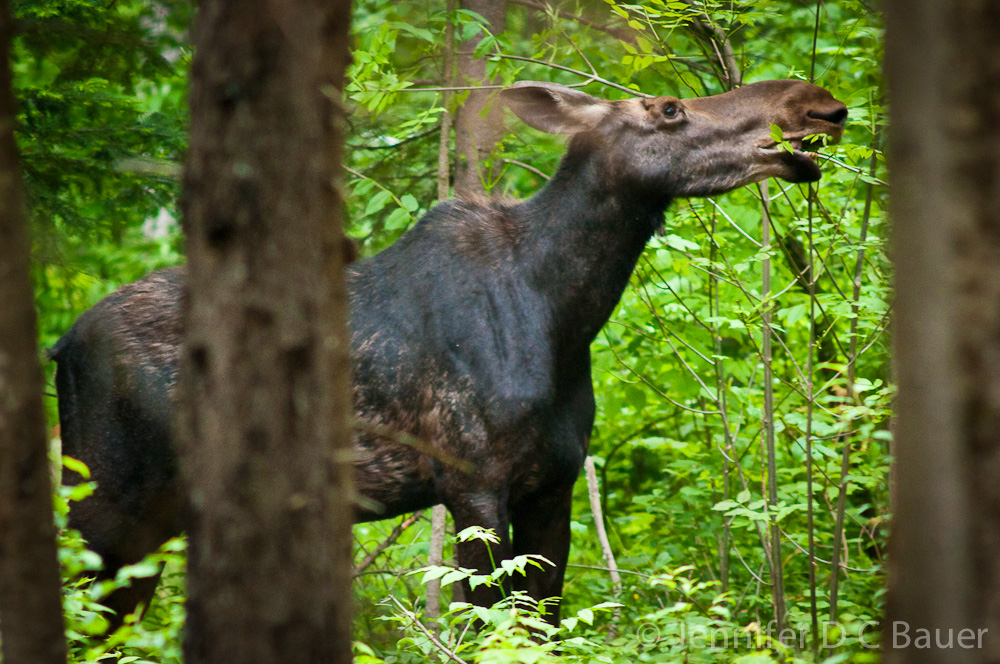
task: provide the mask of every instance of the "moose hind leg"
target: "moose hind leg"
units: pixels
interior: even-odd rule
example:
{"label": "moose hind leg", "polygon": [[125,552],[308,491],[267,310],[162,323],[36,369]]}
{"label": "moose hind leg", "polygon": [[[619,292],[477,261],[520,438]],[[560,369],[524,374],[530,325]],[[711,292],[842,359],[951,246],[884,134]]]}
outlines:
{"label": "moose hind leg", "polygon": [[143,612],[135,618],[138,623],[149,607],[163,572],[162,564],[157,573],[149,577],[133,578],[128,586],[116,589],[100,602],[114,612],[105,616],[109,622],[106,633],[111,634],[123,624],[126,617],[141,607]]}
{"label": "moose hind leg", "polygon": [[526,576],[513,579],[515,588],[524,591],[536,601],[553,598],[557,601],[548,603],[544,618],[557,627],[560,619],[560,606],[564,577],[570,546],[570,527],[572,496],[572,485],[555,488],[548,487],[519,501],[512,510],[513,532],[513,551],[515,555],[538,554],[549,560],[553,565],[542,563],[541,570],[533,565],[526,566]]}

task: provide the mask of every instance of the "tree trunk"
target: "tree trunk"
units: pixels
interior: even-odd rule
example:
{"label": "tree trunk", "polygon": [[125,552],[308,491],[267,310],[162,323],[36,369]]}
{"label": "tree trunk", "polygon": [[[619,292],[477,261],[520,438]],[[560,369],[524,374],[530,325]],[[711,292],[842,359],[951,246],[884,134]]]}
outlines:
{"label": "tree trunk", "polygon": [[8,58],[12,33],[12,22],[7,0],[0,0],[0,633],[0,655],[5,664],[53,664],[67,661],[52,505],[52,494],[42,396],[43,382],[38,356],[35,307],[29,273],[29,247],[13,130],[15,115]]}
{"label": "tree trunk", "polygon": [[[493,177],[492,170],[484,165],[503,135],[503,109],[492,89],[471,90],[465,101],[457,110],[455,120],[455,133],[456,163],[454,184],[456,197],[468,197],[485,193],[484,182],[492,182]],[[473,54],[482,37],[482,33],[460,44],[457,61],[458,65],[457,82],[458,86],[484,86],[492,83],[486,76],[486,58],[473,58]],[[493,34],[498,34],[506,30],[506,0],[461,0],[461,8],[479,13],[487,22],[487,29]]]}
{"label": "tree trunk", "polygon": [[[995,183],[1000,181],[1000,40],[1000,8],[994,0],[962,0],[951,4],[926,0],[894,0],[888,3],[887,71],[892,105],[890,155],[896,272],[896,356],[899,380],[896,431],[888,622],[883,632],[888,662],[997,662],[1000,658],[1000,392],[1000,192]],[[971,650],[948,641],[948,634],[958,637],[964,629],[974,637]],[[916,639],[922,629],[933,635],[927,649],[916,649]],[[947,108],[947,113],[936,118],[927,108]]]}
{"label": "tree trunk", "polygon": [[178,426],[182,468],[190,487],[193,515],[190,533],[188,619],[184,648],[187,663],[350,662],[350,523],[350,392],[341,222],[342,202],[338,181],[343,140],[341,94],[348,55],[349,2],[345,0],[202,0],[197,17],[191,91],[191,147],[184,178],[184,216],[190,267]]}
{"label": "tree trunk", "polygon": [[957,252],[958,316],[953,319],[957,331],[961,400],[957,413],[965,442],[965,468],[971,469],[970,503],[971,507],[972,603],[970,614],[978,619],[976,627],[986,629],[979,661],[1000,662],[1000,464],[1000,187],[1000,59],[1000,5],[994,0],[963,0],[948,4],[947,38],[952,49],[945,80],[945,103],[953,106],[944,125],[950,154],[946,188],[949,210],[947,218],[956,231],[951,245]]}

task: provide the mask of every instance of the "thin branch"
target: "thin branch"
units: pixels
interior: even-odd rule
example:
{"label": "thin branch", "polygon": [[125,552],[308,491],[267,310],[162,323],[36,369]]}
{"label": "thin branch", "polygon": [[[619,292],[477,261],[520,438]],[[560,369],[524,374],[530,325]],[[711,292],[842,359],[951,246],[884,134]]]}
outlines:
{"label": "thin branch", "polygon": [[851,166],[833,157],[821,153],[817,153],[819,158],[833,163],[849,171],[863,175],[867,178],[869,178],[872,183],[887,187],[889,186],[889,183],[873,176],[865,173],[859,169]]}
{"label": "thin branch", "polygon": [[493,57],[527,62],[560,70],[575,74],[588,79],[579,85],[584,85],[590,82],[598,82],[606,86],[614,88],[627,93],[633,96],[650,98],[654,96],[634,90],[610,81],[593,73],[589,73],[576,69],[528,57],[498,53]]}
{"label": "thin branch", "polygon": [[[736,58],[730,42],[724,31],[717,25],[703,12],[692,17],[690,27],[695,36],[710,44],[715,54],[717,62],[725,78],[723,82],[727,84],[729,89],[734,89],[740,86],[742,82],[742,71]],[[688,5],[693,7],[693,3],[689,0],[684,0]]]}
{"label": "thin branch", "polygon": [[[839,569],[860,573],[871,574],[880,572],[886,569],[881,565],[877,565],[867,568],[862,568],[852,567],[842,564]],[[803,554],[808,554],[807,550],[799,544],[786,532],[782,529],[782,534],[787,541],[791,543],[793,547]],[[816,561],[821,564],[828,565],[832,562],[817,557]],[[839,552],[839,546],[834,545],[831,549],[835,552]]]}
{"label": "thin branch", "polygon": [[441,651],[447,657],[458,664],[469,664],[459,657],[443,643],[440,640],[437,636],[427,629],[414,613],[409,610],[393,595],[389,595],[388,599],[394,603],[397,607],[411,622],[415,626],[429,639],[431,643]]}
{"label": "thin branch", "polygon": [[367,92],[388,92],[393,93],[416,92],[447,92],[470,91],[488,89],[502,89],[506,86],[500,85],[495,85],[486,84],[482,85],[454,86],[412,87],[395,89],[396,88],[381,88],[365,90]]}
{"label": "thin branch", "polygon": [[736,230],[746,239],[758,248],[762,246],[760,242],[755,239],[740,227],[718,203],[715,199],[711,197],[707,199],[722,215],[731,226]]}
{"label": "thin branch", "polygon": [[[843,539],[848,474],[850,469],[851,447],[850,440],[845,437],[842,450],[841,467],[834,531],[834,546],[831,563],[829,598],[829,620],[837,621],[838,609],[839,576],[841,565],[839,558],[839,548],[837,544]],[[853,395],[854,391],[855,365],[857,354],[857,333],[860,293],[862,283],[863,267],[865,254],[864,243],[867,238],[873,194],[873,186],[871,182],[867,184],[865,205],[863,214],[854,274],[852,298],[852,317],[850,331],[847,377],[848,389]],[[869,167],[870,171],[873,175],[877,165],[876,154],[873,149]]]}
{"label": "thin branch", "polygon": [[514,159],[502,158],[501,162],[517,166],[529,171],[537,175],[547,181],[551,179],[551,176],[528,164]]}
{"label": "thin branch", "polygon": [[133,157],[116,160],[113,164],[113,169],[119,172],[162,177],[173,179],[179,179],[182,174],[182,164],[166,160],[142,157]]}
{"label": "thin branch", "polygon": [[406,529],[421,518],[420,512],[411,515],[398,524],[390,533],[388,537],[384,540],[359,563],[354,569],[352,575],[356,577],[362,574],[375,560],[378,556],[394,543]]}
{"label": "thin branch", "polygon": [[561,10],[557,10],[547,3],[530,0],[507,0],[513,4],[518,4],[527,7],[537,9],[543,11],[547,14],[557,16],[562,19],[575,22],[593,29],[610,35],[622,41],[632,44],[636,42],[635,37],[632,32],[593,22],[581,16],[575,15]]}
{"label": "thin branch", "polygon": [[[714,358],[713,365],[716,381],[716,393],[725,442],[728,447],[733,447],[728,418],[725,384],[725,370],[721,345],[722,337],[717,320],[719,313],[721,300],[718,279],[711,277],[709,281],[709,311],[713,319],[711,335],[714,347]],[[731,529],[728,520],[723,519],[723,532],[719,542],[721,588],[724,593],[728,590],[730,561],[729,546],[731,539]],[[730,484],[730,465],[735,462],[723,454],[723,500],[729,500],[731,495]],[[716,215],[713,215],[710,236],[711,240],[710,253],[710,263],[715,264],[718,249],[718,244],[715,237],[717,229]]]}
{"label": "thin branch", "polygon": [[[604,518],[601,506],[600,494],[593,457],[588,454],[584,464],[590,504],[594,519],[596,532],[605,562],[609,569],[609,573],[612,583],[615,597],[619,598],[622,593],[622,582],[604,524]],[[617,626],[621,616],[620,607],[616,607],[608,633],[606,641],[612,641],[616,637]]]}
{"label": "thin branch", "polygon": [[359,150],[380,150],[397,148],[407,143],[424,138],[438,132],[441,128],[436,126],[424,132],[398,140],[396,143],[389,145],[368,145],[347,143],[346,146],[352,149]]}

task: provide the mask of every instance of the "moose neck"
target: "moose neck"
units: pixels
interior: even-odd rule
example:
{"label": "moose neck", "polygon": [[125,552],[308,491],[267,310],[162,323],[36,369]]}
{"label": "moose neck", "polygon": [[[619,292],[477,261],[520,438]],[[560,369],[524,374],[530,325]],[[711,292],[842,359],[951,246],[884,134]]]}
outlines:
{"label": "moose neck", "polygon": [[601,157],[602,151],[573,145],[550,182],[524,204],[529,230],[530,245],[524,248],[525,265],[536,287],[548,297],[555,320],[555,335],[560,346],[572,350],[588,347],[617,306],[646,243],[662,222],[663,213],[670,201],[665,195],[650,195],[614,181],[614,169]]}

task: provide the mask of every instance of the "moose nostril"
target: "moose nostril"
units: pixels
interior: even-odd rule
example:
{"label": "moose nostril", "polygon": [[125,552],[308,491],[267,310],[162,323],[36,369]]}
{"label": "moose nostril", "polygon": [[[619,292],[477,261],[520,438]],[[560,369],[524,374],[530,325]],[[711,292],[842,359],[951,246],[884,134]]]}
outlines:
{"label": "moose nostril", "polygon": [[844,125],[848,114],[848,109],[844,106],[840,106],[832,110],[814,110],[807,112],[807,116],[814,119],[824,120],[831,123],[839,125]]}

